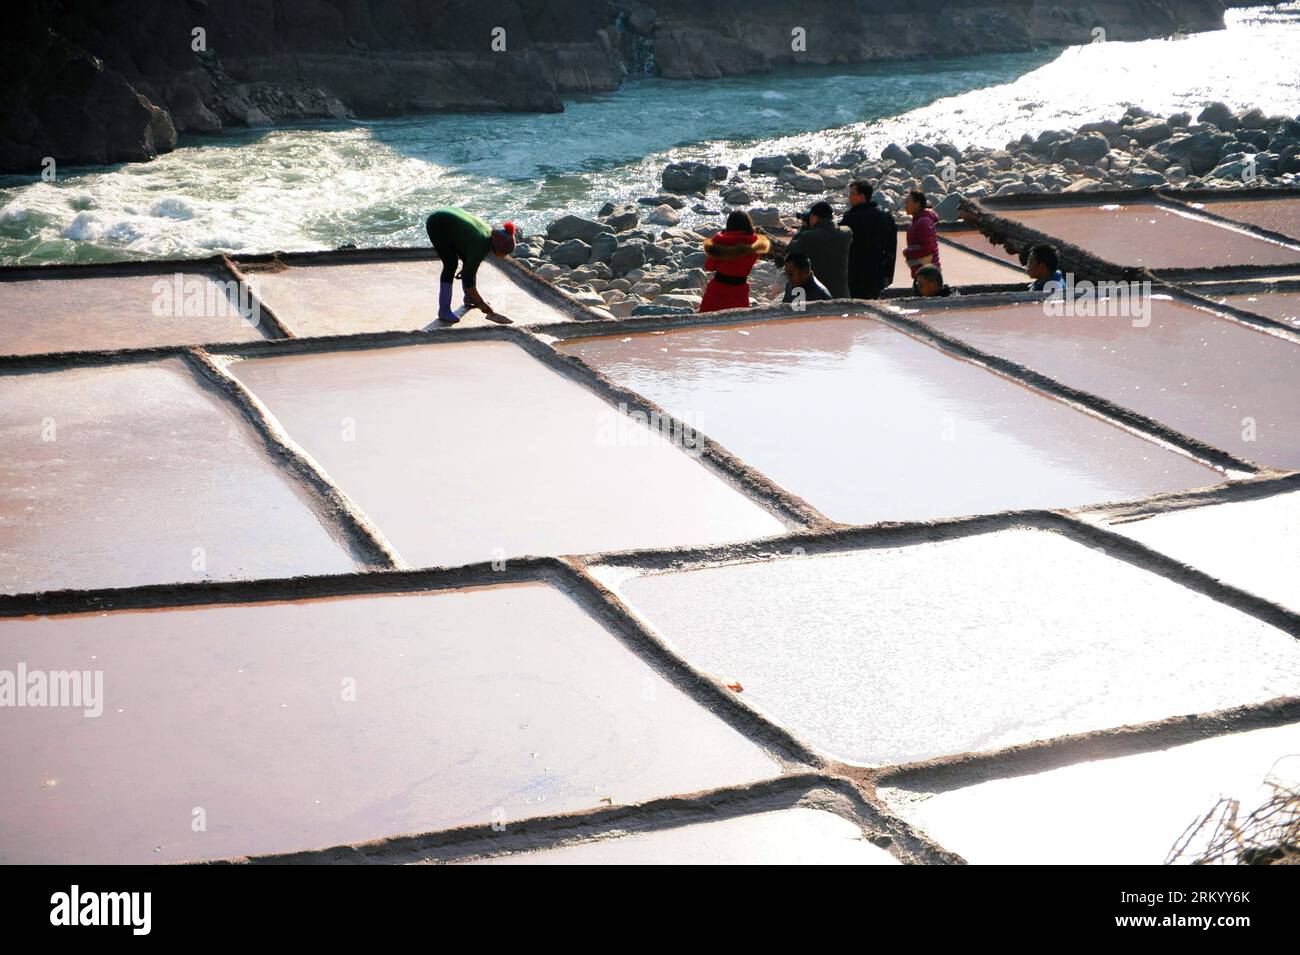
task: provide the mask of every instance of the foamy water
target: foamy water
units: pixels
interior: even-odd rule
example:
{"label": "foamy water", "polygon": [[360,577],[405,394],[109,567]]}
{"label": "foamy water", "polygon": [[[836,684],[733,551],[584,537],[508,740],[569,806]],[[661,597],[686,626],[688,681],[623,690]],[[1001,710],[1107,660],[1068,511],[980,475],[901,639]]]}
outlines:
{"label": "foamy water", "polygon": [[182,148],[155,161],[102,169],[62,169],[55,183],[20,177],[0,178],[0,264],[190,256],[222,251],[255,252],[424,243],[423,218],[438,205],[460,204],[490,219],[514,218],[531,231],[564,211],[590,215],[607,199],[632,199],[657,191],[661,166],[677,158],[705,158],[734,167],[758,154],[804,149],[820,160],[856,147],[877,151],[889,142],[948,140],[958,145],[1000,146],[1022,134],[1116,116],[1133,104],[1161,113],[1198,110],[1212,100],[1294,115],[1300,111],[1300,82],[1293,51],[1300,47],[1300,2],[1279,7],[1229,11],[1229,29],[1185,38],[1128,43],[1104,42],[1049,51],[782,73],[695,83],[655,79],[630,82],[614,93],[575,99],[562,114],[442,116],[245,131],[222,137],[187,137]]}

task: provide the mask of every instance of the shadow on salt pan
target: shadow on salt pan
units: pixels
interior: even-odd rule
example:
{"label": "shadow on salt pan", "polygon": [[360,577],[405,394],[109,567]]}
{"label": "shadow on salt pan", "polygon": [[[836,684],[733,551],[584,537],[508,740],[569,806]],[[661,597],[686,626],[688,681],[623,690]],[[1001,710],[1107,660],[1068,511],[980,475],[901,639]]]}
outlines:
{"label": "shadow on salt pan", "polygon": [[1285,633],[1207,597],[1053,532],[1010,530],[937,542],[640,576],[613,582],[634,610],[686,658],[704,671],[744,686],[744,699],[826,754],[860,764],[891,764],[982,750],[1300,694],[1300,643]]}

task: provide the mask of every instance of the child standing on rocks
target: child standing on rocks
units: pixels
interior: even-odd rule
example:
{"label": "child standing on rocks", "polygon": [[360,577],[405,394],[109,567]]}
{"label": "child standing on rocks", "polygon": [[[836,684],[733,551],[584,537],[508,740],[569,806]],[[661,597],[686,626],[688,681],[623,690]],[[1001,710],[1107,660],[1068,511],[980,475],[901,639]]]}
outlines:
{"label": "child standing on rocks", "polygon": [[748,278],[759,257],[770,250],[770,242],[766,237],[756,234],[751,218],[745,211],[735,210],[728,215],[725,229],[704,242],[705,259],[704,270],[714,272],[704,291],[699,310],[705,312],[734,308],[747,308],[751,306]]}

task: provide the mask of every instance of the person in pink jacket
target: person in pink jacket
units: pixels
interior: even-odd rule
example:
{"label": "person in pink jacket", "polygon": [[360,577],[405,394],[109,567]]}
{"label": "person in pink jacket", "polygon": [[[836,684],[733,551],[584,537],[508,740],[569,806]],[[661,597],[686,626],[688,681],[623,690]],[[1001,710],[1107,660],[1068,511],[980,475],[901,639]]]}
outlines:
{"label": "person in pink jacket", "polygon": [[939,247],[936,228],[939,218],[934,209],[930,208],[926,194],[919,190],[911,190],[906,201],[906,210],[912,219],[907,231],[907,245],[904,250],[904,258],[910,270],[915,288],[916,276],[921,268],[928,265],[940,266]]}

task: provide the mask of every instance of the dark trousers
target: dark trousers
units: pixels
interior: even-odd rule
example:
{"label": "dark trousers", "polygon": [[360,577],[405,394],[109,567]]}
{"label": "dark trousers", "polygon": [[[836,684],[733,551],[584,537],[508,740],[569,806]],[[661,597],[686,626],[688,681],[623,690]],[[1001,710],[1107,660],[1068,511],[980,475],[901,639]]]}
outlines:
{"label": "dark trousers", "polygon": [[883,286],[869,281],[862,281],[850,276],[850,293],[852,298],[861,299],[874,299],[878,298],[883,290]]}
{"label": "dark trousers", "polygon": [[446,284],[452,284],[459,266],[459,256],[454,242],[446,230],[444,223],[435,215],[431,215],[426,222],[426,230],[430,241],[442,262],[443,266],[440,281]]}

